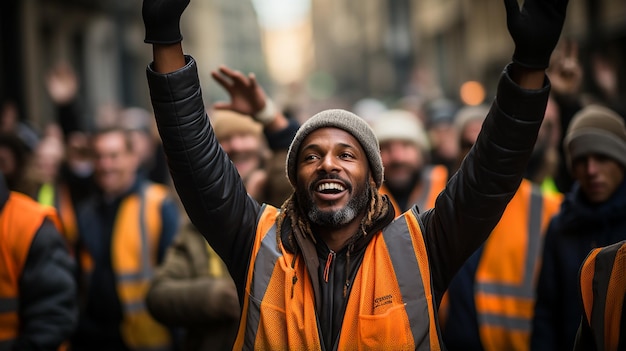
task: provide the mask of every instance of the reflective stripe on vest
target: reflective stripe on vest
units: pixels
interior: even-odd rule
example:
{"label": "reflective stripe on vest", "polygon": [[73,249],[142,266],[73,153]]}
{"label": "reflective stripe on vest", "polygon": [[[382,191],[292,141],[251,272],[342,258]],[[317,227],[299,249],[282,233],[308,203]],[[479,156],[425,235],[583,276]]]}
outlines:
{"label": "reflective stripe on vest", "polygon": [[[170,344],[170,337],[167,329],[154,320],[146,309],[145,299],[153,274],[153,270],[157,263],[157,251],[162,229],[161,216],[161,209],[163,202],[167,196],[167,191],[165,187],[155,184],[146,184],[140,188],[139,194],[130,196],[123,200],[118,211],[113,229],[112,244],[112,265],[116,274],[118,295],[124,311],[122,324],[120,329],[124,340],[127,346],[134,350],[167,350]],[[135,232],[139,235],[130,235]]]}
{"label": "reflective stripe on vest", "polygon": [[[157,262],[158,247],[162,230],[161,209],[164,201],[168,195],[167,187],[158,184],[148,183],[142,185],[138,193],[132,194],[123,199],[118,209],[112,231],[111,246],[111,263],[116,279],[117,292],[124,313],[120,328],[121,335],[126,345],[133,351],[150,351],[169,350],[171,342],[169,331],[151,317],[145,305],[145,299]],[[89,284],[91,274],[93,270],[93,259],[88,251],[81,245],[78,254],[85,283]],[[90,233],[78,233],[83,236]]]}
{"label": "reflective stripe on vest", "polygon": [[[543,238],[551,217],[559,210],[561,198],[557,196],[542,195],[540,188],[524,179],[517,192],[507,207],[501,219],[490,235],[486,243],[476,272],[475,291],[475,301],[482,345],[485,350],[529,350],[530,331],[534,306],[535,284]],[[503,261],[503,254],[508,257]]]}
{"label": "reflective stripe on vest", "polygon": [[[376,234],[366,249],[362,263],[352,283],[345,314],[337,348],[341,350],[406,349],[440,350],[440,340],[437,331],[428,261],[420,227],[415,213],[411,211],[395,221],[382,233]],[[259,222],[248,275],[241,323],[234,349],[257,350],[292,349],[319,350],[321,346],[312,286],[301,255],[295,257],[280,245],[277,237],[275,222],[277,209],[267,205],[263,210]]]}
{"label": "reflective stripe on vest", "polygon": [[[435,201],[439,194],[445,187],[447,183],[448,173],[444,165],[435,165],[433,166],[426,166],[422,172],[422,177],[418,186],[414,187],[408,199],[407,206],[411,207],[416,204],[421,213],[434,207]],[[400,216],[404,212],[409,209],[401,208],[392,195],[387,187],[383,184],[379,191],[383,195],[387,195],[393,205],[396,217]]]}
{"label": "reflective stripe on vest", "polygon": [[580,280],[584,311],[593,333],[597,350],[617,350],[625,346],[620,344],[620,336],[626,327],[626,321],[621,321],[626,293],[626,240],[618,243],[601,248],[594,249],[585,260],[580,271]]}
{"label": "reflective stripe on vest", "polygon": [[19,306],[19,279],[22,273],[34,237],[46,218],[50,219],[53,223],[58,224],[55,211],[50,207],[41,206],[37,202],[25,195],[12,191],[0,214],[0,348],[10,346],[18,334],[19,324],[18,310]]}

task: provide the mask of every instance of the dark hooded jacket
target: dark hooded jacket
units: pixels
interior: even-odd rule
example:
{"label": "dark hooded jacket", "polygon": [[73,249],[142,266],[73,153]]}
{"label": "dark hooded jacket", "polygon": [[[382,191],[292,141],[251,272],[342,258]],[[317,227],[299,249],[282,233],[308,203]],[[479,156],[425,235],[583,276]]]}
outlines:
{"label": "dark hooded jacket", "polygon": [[610,199],[599,205],[593,205],[586,201],[578,184],[575,185],[564,201],[559,214],[552,219],[545,238],[542,267],[539,277],[531,340],[531,350],[572,350],[583,310],[580,300],[578,274],[581,264],[593,248],[604,246],[626,239],[626,180],[624,180]]}
{"label": "dark hooded jacket", "polygon": [[[538,91],[523,90],[510,79],[507,68],[501,77],[498,93],[475,146],[456,175],[451,178],[446,188],[439,196],[434,209],[419,214],[425,228],[423,232],[430,263],[435,297],[438,304],[450,280],[461,265],[487,237],[499,220],[506,206],[518,188],[544,114],[549,90],[548,84]],[[174,183],[189,217],[226,264],[236,284],[241,302],[244,295],[245,283],[257,223],[261,207],[248,196],[236,170],[219,146],[205,113],[195,60],[188,56],[186,66],[169,74],[157,74],[149,65],[147,73],[153,107]],[[335,255],[327,283],[322,283],[321,275],[328,257],[328,247],[320,240],[298,240],[297,244],[312,278],[323,349],[336,348],[340,326],[344,313],[347,296],[343,297],[343,289],[346,279],[351,280],[360,267],[364,251],[372,235],[361,237]],[[368,231],[372,233],[386,226],[394,217],[394,213],[385,213]],[[350,250],[350,260],[346,259],[346,252]],[[282,225],[286,232],[290,225]]]}

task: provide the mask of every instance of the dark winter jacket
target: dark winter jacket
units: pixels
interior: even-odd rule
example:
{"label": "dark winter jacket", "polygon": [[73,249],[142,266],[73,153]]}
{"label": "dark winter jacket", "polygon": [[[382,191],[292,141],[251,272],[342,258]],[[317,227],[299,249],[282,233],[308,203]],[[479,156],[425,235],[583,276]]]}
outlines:
{"label": "dark winter jacket", "polygon": [[[424,236],[429,257],[436,302],[438,302],[455,272],[486,238],[499,220],[507,204],[518,188],[542,120],[549,90],[548,84],[538,91],[527,91],[519,88],[505,71],[499,85],[498,94],[475,146],[456,175],[451,178],[446,188],[439,197],[433,210],[422,213],[420,217],[424,224]],[[174,183],[189,217],[227,265],[236,284],[240,300],[244,293],[245,283],[260,207],[246,192],[236,170],[219,146],[209,122],[205,115],[195,61],[188,56],[186,66],[172,73],[158,74],[148,67],[147,73],[153,107]],[[319,278],[329,251],[320,239],[316,247],[299,247],[311,276],[315,291],[321,335],[325,348],[330,348],[328,340],[336,340],[338,328],[332,327],[334,318],[342,318],[345,306],[342,297],[331,308],[333,312],[322,315],[323,296],[341,296],[347,272],[352,276],[358,271],[367,242],[357,242],[349,260],[351,267],[345,268],[345,250],[336,254],[331,275],[335,281],[320,285]],[[378,229],[387,224],[394,216],[391,212],[374,225]],[[371,239],[371,235],[363,237],[363,241]],[[289,225],[284,225],[283,230],[289,230]]]}
{"label": "dark winter jacket", "polygon": [[609,200],[599,205],[592,205],[585,200],[579,186],[575,184],[572,191],[567,197],[562,205],[560,213],[552,220],[546,236],[542,267],[539,278],[531,341],[531,350],[572,350],[583,310],[580,300],[578,274],[581,264],[591,249],[611,244],[626,239],[626,181],[624,181]]}

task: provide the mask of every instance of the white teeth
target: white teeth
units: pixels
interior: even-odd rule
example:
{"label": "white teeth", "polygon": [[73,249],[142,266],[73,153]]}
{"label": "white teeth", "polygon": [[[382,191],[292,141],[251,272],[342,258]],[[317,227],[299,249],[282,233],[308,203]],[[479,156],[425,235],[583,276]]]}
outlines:
{"label": "white teeth", "polygon": [[317,191],[331,190],[344,191],[344,187],[341,185],[337,183],[323,183],[318,186]]}

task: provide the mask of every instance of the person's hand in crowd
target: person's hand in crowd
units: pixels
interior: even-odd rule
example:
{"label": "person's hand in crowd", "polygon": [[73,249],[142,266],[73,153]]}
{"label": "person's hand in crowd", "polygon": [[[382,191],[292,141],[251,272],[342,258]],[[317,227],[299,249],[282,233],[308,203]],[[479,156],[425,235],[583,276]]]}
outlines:
{"label": "person's hand in crowd", "polygon": [[46,88],[53,102],[58,105],[63,105],[69,103],[74,100],[77,94],[79,85],[77,75],[69,64],[65,62],[62,62],[55,65],[48,73],[46,77]]}
{"label": "person's hand in crowd", "polygon": [[241,72],[223,65],[218,68],[220,69],[210,72],[215,81],[225,89],[230,97],[230,102],[218,102],[213,105],[214,108],[220,110],[231,110],[244,115],[253,116],[264,109],[269,99],[267,97],[263,89],[258,83],[254,74],[252,73],[245,75]]}
{"label": "person's hand in crowd", "polygon": [[568,40],[562,42],[553,53],[547,73],[552,85],[552,89],[556,94],[564,96],[570,96],[577,95],[580,91],[583,78],[583,70],[580,62],[578,58],[578,43]]}

